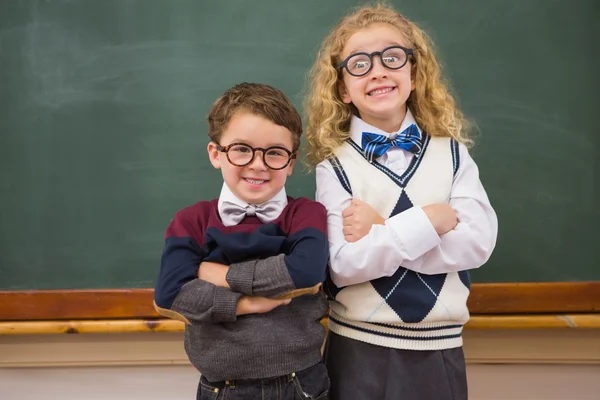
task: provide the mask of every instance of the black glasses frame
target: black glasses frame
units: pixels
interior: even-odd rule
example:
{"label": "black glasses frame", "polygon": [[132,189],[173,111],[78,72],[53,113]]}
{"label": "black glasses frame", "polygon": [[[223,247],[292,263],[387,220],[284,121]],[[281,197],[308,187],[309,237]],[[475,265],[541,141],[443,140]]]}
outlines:
{"label": "black glasses frame", "polygon": [[[392,70],[396,70],[400,69],[405,66],[408,61],[410,56],[414,56],[413,49],[406,48],[398,45],[394,45],[386,48],[381,51],[378,51],[370,53],[363,52],[355,53],[350,55],[342,62],[338,63],[338,67],[340,72],[345,68],[348,73],[352,76],[359,77],[366,75],[372,70],[374,64],[373,60],[373,56],[378,56],[383,66],[388,69]],[[393,68],[388,66],[383,59],[383,53],[391,49],[401,49],[406,55],[405,62],[401,66]],[[368,69],[362,74],[355,74],[351,72],[347,65],[349,60],[358,55],[364,55],[368,57],[370,61],[370,65]]]}
{"label": "black glasses frame", "polygon": [[[290,163],[292,159],[296,159],[297,155],[296,152],[293,152],[284,147],[280,146],[272,146],[267,148],[253,147],[245,143],[239,142],[235,142],[237,143],[232,143],[226,146],[216,145],[216,148],[218,151],[225,152],[228,160],[231,164],[238,167],[242,167],[246,166],[250,164],[254,161],[256,155],[256,151],[262,151],[262,160],[265,165],[269,168],[273,170],[280,170],[286,168]],[[236,163],[231,160],[229,156],[229,150],[236,145],[241,145],[246,147],[252,150],[252,157],[247,163],[241,164]],[[288,160],[286,164],[278,168],[274,168],[269,165],[266,160],[266,153],[273,149],[281,150],[288,154]]]}

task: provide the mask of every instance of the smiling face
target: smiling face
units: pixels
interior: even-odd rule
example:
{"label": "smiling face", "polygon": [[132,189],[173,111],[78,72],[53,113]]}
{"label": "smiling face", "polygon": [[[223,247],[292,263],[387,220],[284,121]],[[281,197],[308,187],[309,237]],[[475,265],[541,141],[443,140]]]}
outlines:
{"label": "smiling face", "polygon": [[[343,77],[339,87],[339,91],[342,101],[347,104],[352,103],[358,109],[361,119],[378,128],[388,132],[393,132],[399,129],[406,113],[406,102],[415,85],[411,73],[412,64],[410,60],[401,69],[395,70],[388,69],[383,66],[379,57],[373,56],[373,68],[368,74],[358,77],[352,76],[344,69],[342,73]],[[349,55],[360,52],[369,53],[380,51],[391,46],[411,47],[402,34],[397,28],[390,24],[374,24],[355,33],[347,40],[341,56],[342,60],[346,59]]]}
{"label": "smiling face", "polygon": [[234,114],[220,137],[220,143],[210,142],[207,148],[211,164],[222,171],[223,178],[229,189],[241,200],[251,204],[260,204],[272,199],[284,186],[288,177],[292,174],[294,163],[293,158],[289,165],[280,170],[272,170],[264,164],[262,151],[256,151],[255,156],[251,163],[243,167],[239,167],[230,163],[226,153],[217,149],[217,145],[226,146],[232,143],[243,143],[255,148],[266,148],[274,146],[281,146],[293,152],[293,135],[287,128],[278,125],[261,116],[242,110]]}

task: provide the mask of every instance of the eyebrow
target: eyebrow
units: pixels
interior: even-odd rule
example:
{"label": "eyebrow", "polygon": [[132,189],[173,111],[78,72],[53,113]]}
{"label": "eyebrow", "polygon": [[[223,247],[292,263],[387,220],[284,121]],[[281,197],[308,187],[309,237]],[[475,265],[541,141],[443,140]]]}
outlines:
{"label": "eyebrow", "polygon": [[[230,144],[235,143],[242,143],[252,147],[262,147],[260,146],[256,146],[252,145],[246,140],[235,138],[230,143]],[[269,143],[263,148],[278,147],[282,147],[288,149],[288,146],[287,146],[282,143]]]}
{"label": "eyebrow", "polygon": [[[383,48],[386,48],[392,46],[398,46],[407,47],[402,44],[397,42],[386,42]],[[350,55],[358,53],[371,53],[364,50],[364,49],[359,47],[359,48],[354,49],[348,53]]]}

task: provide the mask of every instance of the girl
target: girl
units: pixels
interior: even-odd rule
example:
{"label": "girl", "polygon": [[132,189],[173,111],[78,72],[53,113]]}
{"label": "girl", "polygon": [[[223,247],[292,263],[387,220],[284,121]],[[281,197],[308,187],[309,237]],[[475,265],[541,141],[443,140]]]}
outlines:
{"label": "girl", "polygon": [[461,332],[469,317],[466,305],[470,284],[467,270],[479,267],[487,261],[495,245],[497,233],[497,219],[478,176],[478,169],[465,147],[470,142],[465,133],[465,120],[445,86],[430,41],[421,29],[389,7],[362,8],[343,19],[325,39],[311,73],[311,85],[307,103],[309,158],[316,165],[317,199],[327,208],[330,251],[330,268],[328,282],[331,310],[325,356],[331,379],[331,399],[393,399],[428,400],[467,399],[467,386]]}

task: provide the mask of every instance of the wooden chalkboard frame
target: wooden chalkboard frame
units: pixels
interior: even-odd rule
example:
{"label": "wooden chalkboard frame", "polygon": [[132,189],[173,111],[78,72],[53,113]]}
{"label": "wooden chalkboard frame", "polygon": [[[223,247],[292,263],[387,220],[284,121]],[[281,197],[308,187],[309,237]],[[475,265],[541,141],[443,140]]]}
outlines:
{"label": "wooden chalkboard frame", "polygon": [[[0,322],[0,335],[29,335],[48,334],[137,333],[184,332],[184,322],[168,319],[113,319],[87,320],[14,321]],[[544,330],[553,329],[600,329],[600,313],[586,313],[582,314],[562,314],[558,315],[538,314],[516,315],[473,315],[465,326],[466,330],[503,330],[540,329]],[[320,322],[328,330],[328,318],[324,317]]]}
{"label": "wooden chalkboard frame", "polygon": [[[73,320],[98,319],[151,319],[160,317],[154,310],[152,303],[153,289],[106,289],[104,290],[58,290],[36,291],[0,291],[0,321]],[[583,282],[529,283],[496,283],[474,284],[468,302],[469,308],[472,315],[533,314],[582,313],[591,313],[600,312],[600,281]]]}

